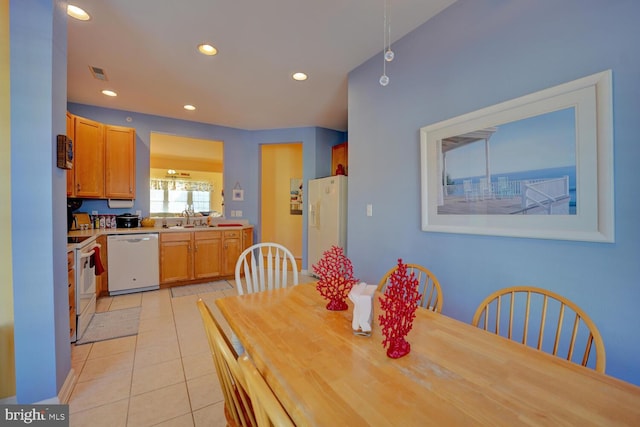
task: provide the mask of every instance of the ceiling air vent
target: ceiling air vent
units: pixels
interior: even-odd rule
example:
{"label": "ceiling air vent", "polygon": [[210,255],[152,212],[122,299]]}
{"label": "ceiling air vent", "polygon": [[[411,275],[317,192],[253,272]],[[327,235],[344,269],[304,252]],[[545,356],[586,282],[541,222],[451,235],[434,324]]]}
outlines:
{"label": "ceiling air vent", "polygon": [[98,79],[99,80],[106,81],[108,80],[106,74],[102,68],[91,66],[89,66],[91,72],[94,78]]}

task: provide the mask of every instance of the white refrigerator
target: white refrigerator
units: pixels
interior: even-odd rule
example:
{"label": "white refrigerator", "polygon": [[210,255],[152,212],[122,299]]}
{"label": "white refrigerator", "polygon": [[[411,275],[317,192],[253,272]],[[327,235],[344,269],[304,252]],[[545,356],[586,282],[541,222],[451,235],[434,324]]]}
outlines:
{"label": "white refrigerator", "polygon": [[340,175],[323,178],[309,180],[307,193],[308,205],[308,230],[307,237],[308,245],[307,258],[307,268],[310,274],[314,274],[312,266],[322,258],[324,252],[330,249],[332,245],[342,247],[346,254],[347,248],[347,176]]}

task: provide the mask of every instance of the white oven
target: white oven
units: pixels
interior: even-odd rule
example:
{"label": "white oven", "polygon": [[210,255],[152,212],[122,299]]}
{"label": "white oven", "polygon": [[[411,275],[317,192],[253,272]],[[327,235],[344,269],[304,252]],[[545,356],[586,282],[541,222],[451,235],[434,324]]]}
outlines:
{"label": "white oven", "polygon": [[95,253],[95,248],[99,248],[102,246],[97,243],[95,237],[84,242],[76,248],[75,255],[76,277],[76,309],[77,317],[76,340],[81,339],[96,311],[96,280],[94,259],[92,258]]}

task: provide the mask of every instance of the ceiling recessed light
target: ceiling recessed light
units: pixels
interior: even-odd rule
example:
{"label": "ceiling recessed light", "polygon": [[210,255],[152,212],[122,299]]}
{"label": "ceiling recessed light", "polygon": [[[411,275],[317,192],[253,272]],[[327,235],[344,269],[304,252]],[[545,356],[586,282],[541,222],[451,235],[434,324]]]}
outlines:
{"label": "ceiling recessed light", "polygon": [[185,104],[183,108],[187,110],[192,111],[196,109],[196,107],[192,105],[187,104],[186,106]]}
{"label": "ceiling recessed light", "polygon": [[307,79],[308,78],[307,74],[301,72],[297,72],[292,75],[292,77],[293,79],[299,81],[303,81]]}
{"label": "ceiling recessed light", "polygon": [[68,3],[67,10],[67,14],[73,18],[78,19],[76,20],[86,21],[91,19],[89,18],[91,18],[89,14],[79,7],[69,4]]}
{"label": "ceiling recessed light", "polygon": [[102,93],[107,96],[113,97],[117,96],[117,93],[113,91],[109,90],[103,90]]}
{"label": "ceiling recessed light", "polygon": [[216,48],[209,44],[204,43],[206,44],[202,44],[198,45],[198,49],[202,54],[210,56],[216,55],[218,52]]}

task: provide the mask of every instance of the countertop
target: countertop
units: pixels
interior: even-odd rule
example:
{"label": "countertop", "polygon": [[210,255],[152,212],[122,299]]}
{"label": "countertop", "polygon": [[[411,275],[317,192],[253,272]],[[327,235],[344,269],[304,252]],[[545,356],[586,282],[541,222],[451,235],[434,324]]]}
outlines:
{"label": "countertop", "polygon": [[[108,228],[81,230],[73,230],[68,232],[68,237],[97,237],[103,235],[141,234],[150,233],[192,232],[218,230],[222,231],[227,230],[235,230],[253,227],[247,220],[239,220],[235,221],[218,222],[210,226],[175,227],[163,228],[156,220],[156,227],[120,228]],[[78,244],[74,243],[67,244],[67,250],[69,251],[74,249],[78,246],[86,243],[86,241]]]}

